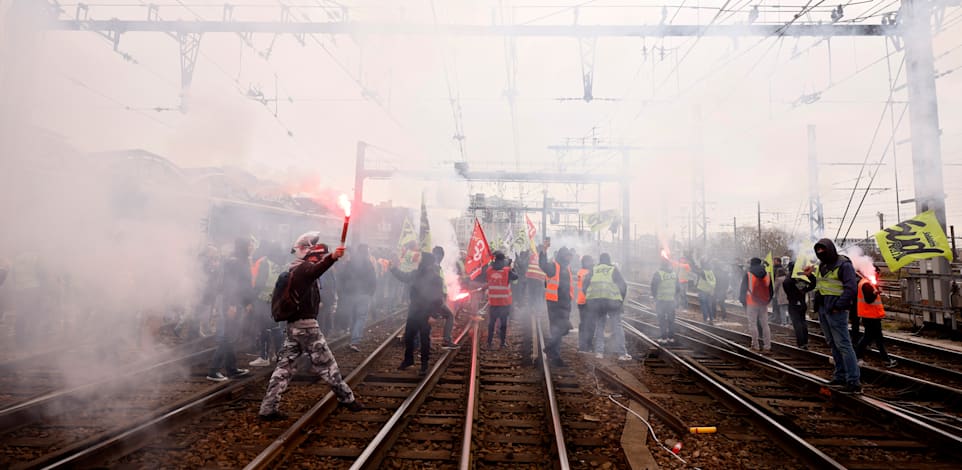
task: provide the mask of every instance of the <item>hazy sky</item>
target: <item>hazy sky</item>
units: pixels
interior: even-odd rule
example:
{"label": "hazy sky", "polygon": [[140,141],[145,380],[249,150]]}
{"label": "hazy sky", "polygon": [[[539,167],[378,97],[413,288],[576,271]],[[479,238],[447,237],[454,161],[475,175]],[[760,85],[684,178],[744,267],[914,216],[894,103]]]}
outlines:
{"label": "hazy sky", "polygon": [[[166,156],[181,166],[232,164],[278,180],[319,173],[323,182],[340,191],[352,190],[356,141],[364,140],[380,147],[371,154],[388,163],[418,169],[446,166],[463,158],[474,166],[514,167],[512,120],[506,98],[506,41],[500,37],[453,37],[380,35],[307,37],[304,47],[292,36],[255,35],[247,47],[236,34],[205,34],[186,113],[179,112],[180,79],[177,41],[161,33],[122,34],[118,54],[105,39],[91,32],[47,32],[40,43],[25,45],[36,60],[28,121],[63,135],[75,146],[88,151],[141,148]],[[882,38],[700,38],[599,38],[595,44],[594,102],[558,99],[582,97],[582,63],[576,38],[516,38],[517,128],[523,168],[538,171],[620,172],[618,153],[572,151],[561,157],[546,146],[600,139],[600,143],[642,147],[632,153],[633,219],[642,233],[666,227],[669,232],[688,233],[686,216],[691,197],[691,148],[697,137],[692,115],[700,109],[710,231],[730,231],[733,216],[741,226],[755,224],[755,202],[762,201],[763,223],[805,233],[807,228],[807,124],[817,125],[819,159],[823,162],[879,161],[893,131],[885,109],[891,73],[898,87],[906,81],[900,52]],[[623,1],[444,1],[434,3],[438,23],[570,24],[576,20],[581,24],[658,24],[662,18],[661,2]],[[877,211],[893,223],[898,199],[913,198],[908,112],[896,133],[896,155],[889,151],[851,232],[853,237],[878,228]],[[718,24],[745,23],[752,4],[763,5],[757,22],[786,22],[808,2],[734,1],[672,1],[666,19],[676,24],[708,24],[724,2],[730,8],[717,19]],[[962,165],[962,80],[956,72],[937,79],[944,162]],[[352,21],[434,23],[430,1],[343,1]],[[820,188],[830,236],[834,234],[861,167],[821,165]],[[325,1],[233,1],[235,19],[277,20],[282,2],[290,5],[295,17],[326,21]],[[952,7],[934,40],[937,71],[944,73],[962,67],[962,8]],[[221,19],[224,1],[157,1],[163,19]],[[416,205],[420,189],[408,184],[371,183],[365,200]],[[147,9],[130,0],[90,2],[90,18],[145,19]],[[881,13],[895,10],[897,1],[847,1],[843,20],[879,24]],[[949,224],[962,217],[957,184],[962,166],[947,166],[944,172]],[[548,188],[557,199],[595,201],[598,191],[592,186],[559,185]],[[450,96],[459,97],[465,151],[458,150]],[[518,185],[473,185],[467,190],[517,196]],[[797,20],[830,22],[828,1]],[[602,190],[603,207],[621,207],[615,185]],[[903,87],[893,93],[896,123],[904,108],[907,91]],[[278,111],[246,96],[255,89],[271,100],[278,96]],[[535,206],[544,186],[526,185],[525,198]],[[74,2],[62,2],[64,19],[75,15]],[[802,96],[821,93],[813,103],[801,104]],[[362,87],[379,97],[380,104],[364,97]],[[880,118],[883,122],[874,144],[872,137]],[[915,208],[903,204],[903,218]]]}

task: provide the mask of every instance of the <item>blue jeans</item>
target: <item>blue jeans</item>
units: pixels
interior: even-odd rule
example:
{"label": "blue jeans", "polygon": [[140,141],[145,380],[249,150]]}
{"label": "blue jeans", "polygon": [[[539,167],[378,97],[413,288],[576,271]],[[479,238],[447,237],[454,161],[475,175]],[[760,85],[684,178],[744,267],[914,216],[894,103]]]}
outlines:
{"label": "blue jeans", "polygon": [[[230,375],[235,374],[238,370],[236,360],[235,347],[239,326],[240,319],[236,316],[240,313],[236,313],[234,317],[230,318],[228,312],[226,311],[218,315],[216,341],[217,347],[209,364],[209,374],[212,375],[220,371],[221,367]],[[243,311],[243,306],[237,306],[237,311]]]}
{"label": "blue jeans", "polygon": [[699,292],[699,299],[700,307],[703,317],[704,321],[714,320],[714,304],[712,300],[712,294],[704,292]]}
{"label": "blue jeans", "polygon": [[359,344],[363,338],[371,303],[371,297],[364,294],[352,294],[339,301],[339,308],[343,305],[345,318],[350,321],[351,344]]}
{"label": "blue jeans", "polygon": [[675,309],[675,305],[673,301],[668,301],[658,300],[656,303],[656,312],[658,316],[661,339],[670,339],[674,337]]}
{"label": "blue jeans", "polygon": [[569,320],[570,312],[570,306],[560,306],[557,302],[547,301],[548,316],[549,322],[549,336],[546,342],[546,350],[547,356],[551,359],[560,359],[560,348],[563,337],[571,330],[571,324]]}
{"label": "blue jeans", "polygon": [[833,379],[855,385],[860,384],[860,373],[854,348],[848,330],[848,311],[831,313],[823,307],[819,309],[819,321],[827,342],[830,347],[835,364]]}
{"label": "blue jeans", "polygon": [[596,323],[594,335],[594,353],[605,353],[605,330],[606,320],[611,332],[611,352],[618,355],[622,355],[627,354],[623,327],[621,323],[622,311],[622,306],[620,301],[605,299],[597,300],[591,299],[589,304],[594,312]]}

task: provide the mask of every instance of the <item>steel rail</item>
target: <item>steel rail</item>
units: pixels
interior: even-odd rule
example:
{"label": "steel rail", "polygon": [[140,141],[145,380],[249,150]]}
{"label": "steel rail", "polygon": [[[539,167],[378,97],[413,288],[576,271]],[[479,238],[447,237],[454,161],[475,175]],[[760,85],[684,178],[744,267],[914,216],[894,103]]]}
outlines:
{"label": "steel rail", "polygon": [[21,368],[26,365],[31,364],[49,362],[54,359],[61,357],[75,349],[82,349],[94,345],[98,345],[100,342],[96,340],[82,341],[64,345],[61,344],[54,348],[47,349],[23,356],[5,360],[0,363],[0,373],[9,373]]}
{"label": "steel rail", "polygon": [[689,433],[690,426],[688,426],[677,416],[671,413],[656,401],[653,400],[626,384],[614,373],[602,365],[595,368],[595,372],[599,373],[604,380],[616,386],[632,399],[642,404],[652,413],[660,419],[679,436],[682,436]]}
{"label": "steel rail", "polygon": [[[88,438],[58,451],[38,458],[28,464],[28,468],[71,468],[96,466],[109,459],[121,457],[139,449],[156,437],[158,433],[175,429],[217,404],[231,401],[250,384],[250,380],[219,383],[203,391],[164,407],[136,421]],[[347,345],[351,339],[348,334],[330,340],[329,345],[332,349]],[[252,378],[270,376],[272,368],[265,368],[251,375]]]}
{"label": "steel rail", "polygon": [[[558,470],[569,470],[570,468],[559,409],[551,375],[548,358],[546,354],[540,354],[540,362],[544,377],[553,433],[555,440],[555,447],[558,459],[557,466]],[[543,351],[545,347],[545,340],[540,320],[537,324],[537,331],[539,350]]]}
{"label": "steel rail", "polygon": [[479,387],[480,383],[479,376],[480,371],[479,356],[479,321],[475,321],[472,330],[472,336],[476,339],[472,342],[471,359],[471,367],[469,375],[467,388],[468,392],[464,427],[459,466],[459,470],[470,470],[473,468],[472,447],[473,441],[474,419],[479,403]]}
{"label": "steel rail", "polygon": [[[299,446],[309,435],[308,428],[318,422],[324,419],[333,412],[337,405],[336,399],[333,391],[329,392],[291,426],[250,462],[245,466],[245,470],[261,470],[281,465],[283,457],[287,455],[291,450]],[[404,325],[392,333],[379,345],[377,349],[356,367],[352,371],[344,380],[353,388],[367,375],[373,363],[383,355],[396,337],[404,330]]]}
{"label": "steel rail", "polygon": [[[351,470],[374,469],[382,468],[382,464],[413,413],[418,409],[432,391],[451,362],[459,351],[459,349],[447,349],[435,363],[427,375],[404,401],[400,405],[350,467]],[[461,345],[471,328],[464,328],[455,343]],[[477,334],[472,334],[472,349],[476,351],[478,341]],[[473,329],[476,333],[477,321],[473,321],[474,325]]]}
{"label": "steel rail", "polygon": [[[43,468],[44,470],[58,468],[75,468],[96,466],[100,462],[124,455],[140,448],[156,437],[158,433],[172,430],[206,411],[209,406],[233,400],[236,395],[248,386],[249,380],[225,382],[217,384],[206,390],[151,414],[139,420],[131,426],[125,426],[85,440],[54,453],[46,455],[27,464],[26,468]],[[265,370],[258,375],[265,376],[270,372]]]}
{"label": "steel rail", "polygon": [[37,416],[42,415],[42,411],[57,404],[62,400],[81,393],[95,394],[110,384],[130,381],[132,378],[151,373],[172,373],[169,366],[185,362],[191,363],[206,359],[214,352],[215,348],[209,348],[200,351],[154,364],[149,367],[143,368],[121,376],[115,376],[69,388],[52,392],[21,402],[0,410],[0,432],[4,432],[21,425]]}
{"label": "steel rail", "polygon": [[[928,395],[919,398],[925,400],[943,400],[951,398],[962,405],[962,390],[927,380],[889,370],[884,370],[872,367],[861,366],[862,375],[866,377],[868,382],[877,383],[881,381],[910,389],[913,394],[923,394]],[[744,347],[743,343],[751,338],[748,334],[684,319],[678,319],[677,322],[697,328],[730,341],[742,341],[737,345],[747,354],[774,363],[782,364],[773,358],[753,352]],[[816,351],[802,350],[787,344],[772,341],[772,348],[798,358],[810,359],[814,358],[827,362],[830,356]],[[954,372],[954,371],[933,366],[939,371]]]}
{"label": "steel rail", "polygon": [[624,329],[653,348],[658,349],[660,355],[667,358],[673,363],[691,373],[701,381],[715,398],[727,404],[734,409],[738,409],[746,412],[750,419],[755,423],[768,431],[771,436],[778,442],[779,446],[815,468],[827,468],[844,469],[845,467],[835,460],[815,447],[771,417],[753,404],[734,392],[730,388],[719,382],[668,349],[663,347],[629,323],[622,321]]}
{"label": "steel rail", "polygon": [[[876,406],[879,400],[859,395],[850,395],[835,392],[827,387],[828,380],[798,370],[786,364],[767,358],[760,360],[745,354],[747,348],[741,345],[696,328],[681,326],[718,344],[714,345],[687,336],[679,335],[685,341],[711,351],[729,360],[740,362],[750,362],[755,366],[793,382],[830,395],[832,400],[849,410],[853,414],[860,416],[871,416],[878,420],[885,420],[898,424],[899,429],[910,430],[912,435],[924,435],[928,444],[936,443],[948,453],[957,456],[962,456],[962,438],[944,429],[932,425],[925,418],[918,414],[888,403],[883,407]],[[656,326],[638,320],[628,319],[622,323],[636,322],[650,329]]]}
{"label": "steel rail", "polygon": [[[929,354],[943,358],[946,362],[958,364],[962,364],[962,352],[950,349],[890,336],[885,336],[884,340],[886,344],[916,351],[923,354]],[[899,361],[930,372],[949,375],[958,380],[962,380],[962,371],[945,368],[889,352],[889,356]],[[816,320],[805,318],[810,329],[809,335],[816,338],[820,338],[824,340],[824,336],[817,333],[821,328],[820,323]],[[628,281],[627,285],[645,289],[651,288],[648,284],[633,282]],[[697,303],[697,294],[687,293],[689,303]],[[769,323],[771,327],[782,329],[791,329],[777,324]],[[742,306],[727,301],[726,305],[738,308]],[[874,356],[879,354],[875,348],[867,350]],[[738,317],[745,318],[745,316],[735,312],[728,312]]]}

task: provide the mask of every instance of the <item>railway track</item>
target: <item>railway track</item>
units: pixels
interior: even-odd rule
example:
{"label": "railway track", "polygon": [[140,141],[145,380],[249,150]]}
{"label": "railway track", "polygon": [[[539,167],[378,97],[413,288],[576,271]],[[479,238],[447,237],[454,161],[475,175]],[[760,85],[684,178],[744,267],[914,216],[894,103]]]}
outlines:
{"label": "railway track", "polygon": [[[466,376],[462,366],[450,364],[464,362],[455,360],[467,346],[472,319],[465,315],[458,315],[455,331],[461,330],[456,342],[464,346],[453,349],[440,349],[433,340],[432,362],[427,374],[422,377],[414,366],[404,370],[397,370],[404,346],[393,337],[384,342],[345,378],[365,405],[365,410],[355,413],[337,408],[332,394],[328,394],[247,464],[246,469],[262,469],[292,466],[303,468],[379,468],[380,463],[392,449],[392,444],[409,423],[451,427],[463,418],[451,417],[451,410],[438,416],[427,416],[420,420],[414,416],[428,397],[438,393],[456,402],[458,393],[450,391]],[[412,458],[443,460],[451,457],[430,443],[433,439],[427,439],[429,449],[413,449],[405,456]],[[453,449],[453,445],[448,445],[448,453]],[[438,434],[439,442],[445,437]]]}
{"label": "railway track", "polygon": [[74,388],[108,379],[122,368],[137,370],[184,351],[196,351],[210,343],[206,341],[199,340],[175,347],[161,353],[145,356],[139,349],[111,343],[107,345],[92,341],[72,344],[18,357],[0,363],[0,408],[6,409],[67,388]]}
{"label": "railway track", "polygon": [[[249,403],[262,395],[272,368],[258,369],[248,377],[221,383],[211,383],[204,378],[212,349],[205,349],[153,365],[153,367],[112,380],[118,384],[108,389],[102,384],[85,387],[82,391],[62,394],[59,415],[53,416],[47,412],[30,414],[38,419],[12,429],[3,447],[6,468],[67,468],[132,465],[124,459],[147,449],[163,449],[163,453],[174,453],[186,447],[184,440],[174,442],[166,441],[164,435],[186,427],[199,434],[204,428],[230,432],[233,423],[224,420],[228,410],[241,410],[252,413]],[[159,464],[132,464],[142,466],[198,468],[187,460],[172,460]],[[350,338],[345,336],[332,341],[333,346],[346,348]]]}
{"label": "railway track", "polygon": [[[931,382],[962,390],[962,352],[887,336],[885,340],[885,346],[889,356],[897,360],[899,365],[896,371],[909,374]],[[826,354],[830,352],[821,333],[821,327],[817,320],[806,319],[810,337],[809,348]],[[779,341],[785,344],[795,344],[794,330],[789,326],[770,323],[774,341]],[[718,326],[728,326],[728,322],[733,321],[744,326],[747,322],[747,317],[739,312],[743,307],[727,303],[725,322],[718,322]],[[867,350],[867,364],[883,364],[874,345]],[[701,316],[700,311],[685,310],[678,313],[691,321],[699,322]],[[630,283],[635,294],[648,292],[650,287],[646,284]],[[688,294],[689,307],[699,305],[697,295]]]}
{"label": "railway track", "polygon": [[[4,444],[0,449],[0,465],[12,468],[30,468],[47,465],[88,445],[106,439],[130,426],[134,426],[156,413],[164,413],[182,398],[211,389],[211,383],[203,378],[206,370],[203,365],[213,351],[205,342],[198,342],[150,361],[146,360],[122,368],[123,372],[118,371],[117,366],[112,367],[113,375],[104,372],[93,375],[86,383],[48,392],[8,406],[0,411],[0,431]],[[41,375],[41,383],[49,387],[48,377]]]}
{"label": "railway track", "polygon": [[[743,347],[680,324],[684,332],[675,336],[680,340],[678,346],[664,353],[675,363],[694,371],[719,394],[728,395],[730,403],[742,403],[743,409],[757,417],[781,445],[810,465],[820,468],[949,468],[956,464],[962,442],[958,436],[935,428],[902,409],[897,409],[872,398],[839,394],[825,385],[827,381],[762,358],[751,357]],[[638,320],[626,320],[627,330],[640,339],[652,344],[647,334],[658,332],[657,326]]]}
{"label": "railway track", "polygon": [[[925,418],[929,424],[962,435],[962,389],[952,387],[939,382],[939,378],[930,372],[916,372],[911,375],[906,375],[889,369],[861,366],[861,378],[865,394],[907,410],[911,410]],[[778,342],[773,342],[772,355],[761,356],[749,351],[745,352],[767,360],[776,361],[827,380],[831,379],[832,365],[828,362],[830,354],[826,345],[820,345],[814,350],[803,350]],[[688,320],[679,320],[743,345],[750,343],[750,337],[746,334],[715,326]]]}
{"label": "railway track", "polygon": [[[911,412],[931,426],[962,435],[962,379],[958,370],[900,356],[900,365],[896,370],[865,365],[861,367],[862,382],[865,387],[865,393],[892,406]],[[793,329],[770,323],[773,336],[773,354],[770,358],[811,374],[830,379],[832,367],[829,362],[831,352],[822,336],[810,331],[809,350],[802,350],[789,345],[796,343]],[[750,344],[750,337],[743,332],[732,329],[734,325],[729,322],[718,322],[713,325],[699,321],[701,314],[688,311],[679,317],[695,326],[744,345]],[[916,354],[941,357],[944,362],[955,355],[954,351],[923,345],[917,345],[896,340],[906,354]],[[741,320],[737,327],[740,331],[747,317],[730,311],[732,317]],[[763,357],[748,350],[747,354]],[[955,368],[962,367],[961,363],[954,364]],[[812,328],[820,328],[816,322]]]}

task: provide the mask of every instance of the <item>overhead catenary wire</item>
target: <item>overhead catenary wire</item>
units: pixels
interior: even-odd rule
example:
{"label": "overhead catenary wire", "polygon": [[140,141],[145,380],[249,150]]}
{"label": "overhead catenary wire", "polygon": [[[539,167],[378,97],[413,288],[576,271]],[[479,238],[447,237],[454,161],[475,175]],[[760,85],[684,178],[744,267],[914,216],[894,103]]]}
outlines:
{"label": "overhead catenary wire", "polygon": [[[872,174],[867,186],[865,187],[864,192],[857,208],[850,221],[849,226],[843,239],[848,239],[849,234],[859,213],[871,187],[882,165],[878,165]],[[903,109],[903,110],[896,124],[896,128],[901,125],[901,123],[909,107],[907,104]],[[887,151],[892,142],[890,141],[887,145],[880,158],[879,163],[883,161],[888,152]]]}
{"label": "overhead catenary wire", "polygon": [[[863,163],[860,169],[858,176],[860,180],[864,172],[869,158],[884,119],[890,108],[888,102],[883,108],[875,128],[869,147],[863,160]],[[838,229],[836,235],[836,239],[840,235],[842,226],[844,223],[851,206],[852,201],[854,198],[856,190],[854,188],[851,194]],[[890,81],[889,100],[891,100],[895,90],[891,85],[899,78],[904,68],[905,61],[904,56],[893,81]]]}
{"label": "overhead catenary wire", "polygon": [[159,124],[171,129],[176,128],[169,123],[165,122],[150,114],[142,108],[138,108],[130,106],[116,98],[96,89],[79,79],[65,74],[60,72],[60,77],[74,85],[115,104],[127,111],[139,114]]}
{"label": "overhead catenary wire", "polygon": [[[453,138],[457,141],[458,148],[461,161],[466,161],[465,140],[463,125],[463,119],[460,100],[460,92],[456,89],[452,87],[452,81],[450,76],[448,59],[443,47],[443,43],[438,38],[438,49],[441,56],[443,73],[445,81],[448,97],[454,123],[455,133]],[[431,13],[435,28],[439,27],[438,17],[434,0],[430,0]],[[457,84],[457,75],[455,70],[455,84]]]}

